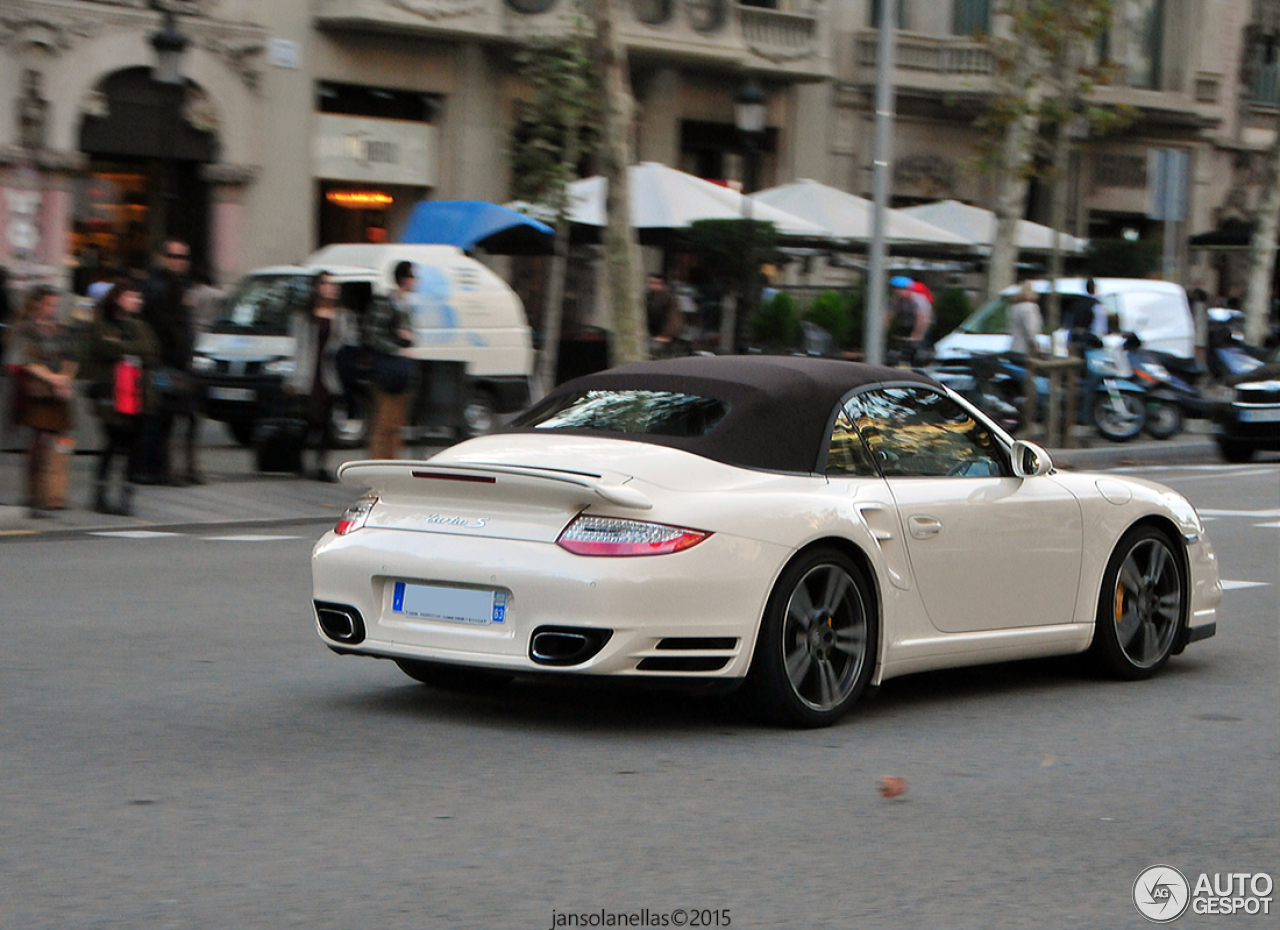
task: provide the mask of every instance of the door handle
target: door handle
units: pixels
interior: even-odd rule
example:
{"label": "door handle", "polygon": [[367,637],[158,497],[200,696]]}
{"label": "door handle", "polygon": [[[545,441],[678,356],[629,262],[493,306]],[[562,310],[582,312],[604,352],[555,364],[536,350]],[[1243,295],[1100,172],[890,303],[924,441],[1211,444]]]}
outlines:
{"label": "door handle", "polygon": [[916,515],[909,518],[909,531],[912,537],[918,539],[926,539],[939,535],[943,528],[942,522],[933,517]]}

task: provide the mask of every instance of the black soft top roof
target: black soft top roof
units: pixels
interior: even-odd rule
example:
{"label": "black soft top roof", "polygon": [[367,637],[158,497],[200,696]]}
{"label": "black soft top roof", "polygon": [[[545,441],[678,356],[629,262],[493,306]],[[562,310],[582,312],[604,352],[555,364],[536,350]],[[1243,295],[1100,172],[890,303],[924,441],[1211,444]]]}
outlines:
{"label": "black soft top roof", "polygon": [[[576,429],[558,430],[568,434],[607,436],[676,447],[726,464],[773,471],[813,473],[821,451],[826,447],[831,416],[838,402],[853,390],[870,384],[907,382],[934,385],[932,380],[913,371],[837,360],[787,356],[699,356],[630,364],[569,381],[555,389],[542,403],[587,391],[625,389],[682,393],[713,398],[729,404],[726,416],[704,436],[681,437]],[[534,433],[538,429],[511,427],[503,432]]]}

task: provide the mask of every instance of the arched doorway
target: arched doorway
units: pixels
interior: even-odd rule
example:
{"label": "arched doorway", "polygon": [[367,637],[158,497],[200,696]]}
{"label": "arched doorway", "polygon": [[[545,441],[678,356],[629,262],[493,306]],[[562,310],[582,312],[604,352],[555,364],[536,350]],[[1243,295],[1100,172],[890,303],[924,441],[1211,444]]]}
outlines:
{"label": "arched doorway", "polygon": [[80,150],[90,157],[89,169],[74,190],[72,249],[80,264],[75,285],[81,292],[98,267],[147,268],[154,251],[168,235],[190,242],[194,269],[209,267],[209,190],[199,173],[200,166],[218,159],[218,141],[209,101],[198,86],[190,82],[183,86],[162,85],[152,80],[150,68],[138,67],[116,72],[102,79],[91,99],[80,128]]}

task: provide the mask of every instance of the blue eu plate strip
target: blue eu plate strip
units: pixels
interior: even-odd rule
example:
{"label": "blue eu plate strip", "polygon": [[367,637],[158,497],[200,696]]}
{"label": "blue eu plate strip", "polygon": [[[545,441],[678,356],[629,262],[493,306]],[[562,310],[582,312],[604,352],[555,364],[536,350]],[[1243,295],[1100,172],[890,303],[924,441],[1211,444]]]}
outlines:
{"label": "blue eu plate strip", "polygon": [[403,612],[403,605],[405,589],[405,582],[397,582],[394,584],[393,599],[393,612]]}

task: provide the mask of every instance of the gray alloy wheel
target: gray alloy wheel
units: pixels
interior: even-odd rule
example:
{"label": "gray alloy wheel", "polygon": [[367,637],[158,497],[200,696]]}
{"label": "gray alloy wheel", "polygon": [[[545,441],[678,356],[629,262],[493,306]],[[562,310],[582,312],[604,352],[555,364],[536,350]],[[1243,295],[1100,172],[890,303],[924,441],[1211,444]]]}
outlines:
{"label": "gray alloy wheel", "polygon": [[877,629],[871,589],[861,570],[846,556],[837,550],[820,548],[804,555],[785,570],[769,600],[748,685],[754,687],[761,709],[773,719],[792,725],[810,727],[831,725],[847,712],[865,688],[874,667]]}
{"label": "gray alloy wheel", "polygon": [[1092,646],[1093,657],[1102,670],[1117,677],[1132,680],[1150,677],[1168,661],[1184,623],[1187,607],[1181,558],[1169,536],[1161,530],[1148,526],[1135,528],[1123,537],[1113,554],[1104,577]]}

